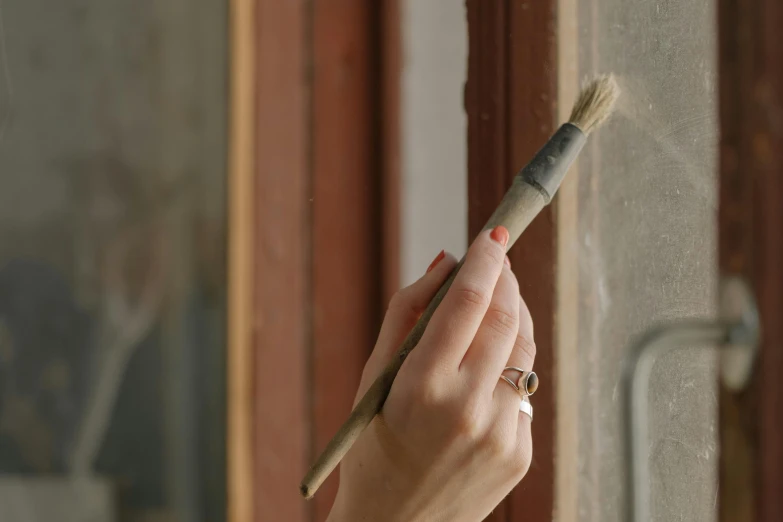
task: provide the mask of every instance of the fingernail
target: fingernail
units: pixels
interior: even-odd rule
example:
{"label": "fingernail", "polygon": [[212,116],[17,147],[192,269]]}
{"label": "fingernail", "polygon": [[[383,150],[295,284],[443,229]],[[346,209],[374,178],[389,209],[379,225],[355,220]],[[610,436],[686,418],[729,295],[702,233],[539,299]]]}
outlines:
{"label": "fingernail", "polygon": [[429,266],[426,271],[426,273],[428,273],[435,268],[440,261],[445,257],[445,252],[446,251],[442,250],[440,252],[435,258]]}
{"label": "fingernail", "polygon": [[510,260],[508,256],[505,256],[504,262],[506,266],[508,266],[510,269],[511,265]]}
{"label": "fingernail", "polygon": [[509,238],[509,232],[505,227],[501,226],[497,226],[491,231],[490,236],[491,238],[499,243],[504,247],[507,245]]}

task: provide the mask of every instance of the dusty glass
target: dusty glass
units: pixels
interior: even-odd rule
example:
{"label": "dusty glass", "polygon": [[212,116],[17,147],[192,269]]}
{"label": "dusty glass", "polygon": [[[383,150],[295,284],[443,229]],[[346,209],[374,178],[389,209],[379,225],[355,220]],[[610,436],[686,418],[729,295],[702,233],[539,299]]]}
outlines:
{"label": "dusty glass", "polygon": [[5,522],[101,520],[190,521],[223,519],[225,510],[224,403],[225,232],[226,6],[221,1],[83,0],[57,2],[29,0],[0,3],[0,385],[0,519]]}

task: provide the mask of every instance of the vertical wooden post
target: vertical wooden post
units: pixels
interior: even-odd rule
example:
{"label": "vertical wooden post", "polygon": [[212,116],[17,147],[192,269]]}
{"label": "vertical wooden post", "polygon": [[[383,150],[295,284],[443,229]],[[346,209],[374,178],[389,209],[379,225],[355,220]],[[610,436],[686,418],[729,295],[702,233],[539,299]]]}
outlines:
{"label": "vertical wooden post", "polygon": [[253,515],[252,426],[252,307],[253,214],[252,210],[254,147],[254,118],[246,116],[254,111],[254,23],[253,0],[232,0],[230,4],[231,71],[228,176],[228,274],[227,407],[227,518],[229,522],[250,521]]}
{"label": "vertical wooden post", "polygon": [[[312,22],[312,53],[313,73],[311,117],[312,155],[311,173],[313,186],[311,199],[312,239],[312,316],[311,391],[313,456],[322,450],[349,415],[364,364],[374,344],[381,318],[383,223],[381,215],[383,179],[378,155],[380,131],[378,114],[382,113],[379,93],[380,49],[377,41],[378,7],[363,0],[345,0],[338,2],[314,2]],[[320,489],[313,501],[315,521],[325,520],[339,484],[335,472]]]}
{"label": "vertical wooden post", "polygon": [[322,521],[330,509],[337,483],[336,474],[309,504],[299,497],[298,484],[307,467],[349,413],[363,365],[374,344],[386,297],[396,289],[398,278],[398,121],[399,37],[397,0],[372,5],[358,0],[281,2],[274,0],[232,0],[232,32],[230,196],[230,249],[229,362],[228,514],[230,522],[281,520],[296,522]]}
{"label": "vertical wooden post", "polygon": [[783,100],[783,43],[778,30],[783,22],[783,4],[774,0],[719,0],[720,121],[721,125],[719,238],[721,273],[743,276],[753,284],[758,301],[762,333],[759,359],[749,389],[736,394],[724,388],[720,389],[720,521],[783,521],[783,406],[783,320],[783,243],[780,238],[783,227]]}
{"label": "vertical wooden post", "polygon": [[[469,232],[472,238],[479,231],[501,198],[515,174],[547,140],[555,127],[557,115],[557,74],[555,26],[555,0],[522,3],[505,1],[491,2],[468,0],[469,62],[465,104],[468,115],[468,134]],[[492,516],[492,520],[551,521],[554,507],[554,456],[556,412],[554,360],[556,231],[553,208],[549,206],[537,217],[509,254],[513,269],[520,274],[520,288],[534,318],[537,349],[536,370],[548,384],[535,395],[536,421],[533,425],[534,457],[529,475]]]}
{"label": "vertical wooden post", "polygon": [[256,0],[255,65],[256,69],[254,118],[255,134],[255,186],[253,191],[255,216],[254,244],[253,385],[254,442],[253,447],[254,476],[253,495],[256,521],[277,520],[300,522],[310,520],[310,507],[299,498],[297,484],[309,462],[311,421],[309,411],[311,385],[308,373],[311,344],[310,308],[311,302],[311,182],[308,159],[310,152],[309,105],[310,87],[305,68],[309,58],[307,42],[308,16],[304,2],[282,2],[275,0]]}

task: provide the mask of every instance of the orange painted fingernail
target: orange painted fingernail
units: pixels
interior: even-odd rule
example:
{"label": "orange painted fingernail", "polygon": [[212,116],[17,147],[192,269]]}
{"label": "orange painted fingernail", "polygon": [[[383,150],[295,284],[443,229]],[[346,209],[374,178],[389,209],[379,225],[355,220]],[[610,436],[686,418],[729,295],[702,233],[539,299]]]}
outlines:
{"label": "orange painted fingernail", "polygon": [[428,273],[435,268],[440,261],[445,257],[445,252],[446,251],[442,250],[440,252],[435,258],[429,266],[426,271],[426,273]]}
{"label": "orange painted fingernail", "polygon": [[490,236],[491,238],[499,243],[504,247],[507,245],[509,238],[509,232],[505,227],[501,226],[497,226],[491,231]]}
{"label": "orange painted fingernail", "polygon": [[508,256],[505,256],[504,262],[506,266],[508,266],[510,269],[511,265],[510,260]]}

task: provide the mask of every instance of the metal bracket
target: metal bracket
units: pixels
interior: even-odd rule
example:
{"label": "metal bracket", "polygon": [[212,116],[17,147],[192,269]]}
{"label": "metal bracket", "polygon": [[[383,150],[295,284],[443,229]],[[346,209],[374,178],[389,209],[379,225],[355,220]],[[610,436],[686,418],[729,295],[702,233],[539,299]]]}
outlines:
{"label": "metal bracket", "polygon": [[720,377],[725,386],[737,392],[746,386],[751,376],[759,338],[759,323],[756,305],[750,289],[744,280],[734,277],[721,280],[719,318],[715,320],[695,320],[659,326],[650,330],[639,339],[626,356],[622,378],[624,404],[623,413],[625,457],[627,469],[627,521],[632,522],[647,522],[649,518],[648,421],[648,394],[651,371],[658,355],[675,349],[716,348],[721,349],[720,364]]}

